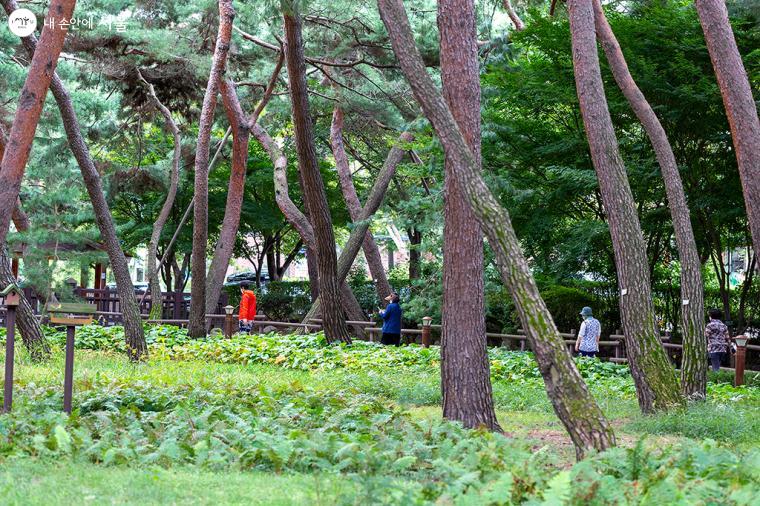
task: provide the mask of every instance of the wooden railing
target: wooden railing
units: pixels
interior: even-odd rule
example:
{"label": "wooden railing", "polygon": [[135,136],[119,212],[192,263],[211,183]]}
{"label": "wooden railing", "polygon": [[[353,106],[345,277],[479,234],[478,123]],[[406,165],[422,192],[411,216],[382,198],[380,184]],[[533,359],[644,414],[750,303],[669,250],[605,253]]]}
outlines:
{"label": "wooden railing", "polygon": [[[253,332],[261,332],[273,330],[298,331],[319,331],[322,327],[322,319],[310,319],[308,323],[271,321],[263,314],[258,314],[253,325]],[[627,363],[624,334],[610,334],[608,339],[599,341],[600,358],[619,363]],[[496,333],[486,333],[489,342],[495,342],[504,347],[524,351],[530,349],[527,337],[521,329],[516,334]],[[382,330],[375,321],[353,321],[346,321],[353,328],[363,330],[364,334],[358,338],[379,343]],[[669,336],[660,336],[664,347],[673,364],[679,363],[683,345],[679,343],[672,343]],[[101,324],[108,326],[122,324],[122,314],[117,311],[105,311],[99,310],[95,316]],[[421,324],[415,329],[401,328],[402,343],[421,343]],[[187,318],[168,318],[156,320],[148,320],[148,315],[143,313],[142,317],[149,323],[172,325],[185,328],[188,324]],[[219,312],[206,315],[211,327],[222,328],[226,314]],[[569,349],[573,353],[576,340],[575,331],[567,333],[560,333]],[[747,345],[748,365],[760,362],[756,356],[754,360],[749,360],[749,353],[760,354],[760,345]],[[430,325],[434,331],[433,344],[439,343],[441,325]],[[4,325],[5,308],[0,307],[0,325]],[[94,293],[93,298],[110,290],[86,290]],[[105,296],[100,302],[107,305],[114,303]],[[759,372],[748,367],[747,371]],[[733,368],[733,355],[730,362]]]}
{"label": "wooden railing", "polygon": [[[74,295],[83,301],[95,305],[98,312],[109,315],[116,315],[121,313],[121,302],[117,290],[112,288],[99,289],[87,288],[74,288]],[[170,321],[175,320],[188,320],[191,294],[187,292],[162,292],[162,320]],[[23,291],[25,297],[30,304],[35,314],[41,314],[46,301],[39,299],[35,291],[26,287]],[[140,313],[149,313],[151,306],[150,294],[143,299],[143,291],[134,292],[140,305]],[[228,297],[226,293],[222,293],[213,314],[222,314],[228,302]],[[121,319],[117,319],[113,322],[107,322],[107,324],[121,323]],[[3,316],[0,314],[0,323],[4,324]]]}

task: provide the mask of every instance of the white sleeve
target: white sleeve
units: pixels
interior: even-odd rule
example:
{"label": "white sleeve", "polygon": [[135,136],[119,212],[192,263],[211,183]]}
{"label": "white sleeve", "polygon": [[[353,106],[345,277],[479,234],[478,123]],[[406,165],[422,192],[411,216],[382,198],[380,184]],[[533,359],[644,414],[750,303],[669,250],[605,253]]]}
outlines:
{"label": "white sleeve", "polygon": [[585,327],[586,323],[584,320],[581,325],[580,329],[578,333],[578,338],[582,338],[585,332]]}

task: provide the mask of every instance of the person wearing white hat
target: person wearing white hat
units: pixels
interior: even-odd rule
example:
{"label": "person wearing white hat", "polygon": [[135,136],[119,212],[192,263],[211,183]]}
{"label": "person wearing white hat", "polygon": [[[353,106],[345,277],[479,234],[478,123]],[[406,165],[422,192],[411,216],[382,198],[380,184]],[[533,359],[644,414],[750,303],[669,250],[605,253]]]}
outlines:
{"label": "person wearing white hat", "polygon": [[593,313],[591,307],[584,307],[579,314],[585,319],[581,325],[575,345],[575,350],[580,356],[591,357],[595,357],[599,350],[599,342],[601,334],[601,325],[599,321],[593,317]]}

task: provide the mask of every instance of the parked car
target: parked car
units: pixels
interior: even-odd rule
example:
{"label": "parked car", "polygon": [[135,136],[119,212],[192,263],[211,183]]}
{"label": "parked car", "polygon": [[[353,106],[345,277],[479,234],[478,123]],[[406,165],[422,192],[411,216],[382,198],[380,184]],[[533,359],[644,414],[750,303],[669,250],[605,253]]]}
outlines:
{"label": "parked car", "polygon": [[[245,271],[247,272],[236,273],[228,276],[224,286],[238,286],[241,282],[245,281],[255,286],[256,280],[256,273],[252,271]],[[265,283],[269,282],[269,278],[268,274],[261,272],[260,279],[261,283]]]}
{"label": "parked car", "polygon": [[[133,283],[134,288],[136,292],[143,292],[149,289],[149,284],[145,282],[141,282],[137,283]],[[110,283],[106,285],[106,289],[107,288],[111,290],[116,290],[118,286],[114,283]]]}

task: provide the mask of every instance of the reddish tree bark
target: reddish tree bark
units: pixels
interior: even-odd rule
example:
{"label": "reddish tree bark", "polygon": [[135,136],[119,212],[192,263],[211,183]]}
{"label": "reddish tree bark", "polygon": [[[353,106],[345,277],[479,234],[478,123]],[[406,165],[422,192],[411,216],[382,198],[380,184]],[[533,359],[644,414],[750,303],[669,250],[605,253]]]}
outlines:
{"label": "reddish tree bark", "polygon": [[20,94],[19,101],[8,137],[7,145],[0,163],[0,245],[5,243],[11,220],[12,212],[18,198],[26,166],[31,150],[36,130],[45,100],[68,30],[54,20],[70,19],[74,13],[75,0],[53,0],[46,16],[40,40],[40,50],[34,53],[25,82]]}
{"label": "reddish tree bark", "polygon": [[744,65],[733,34],[724,0],[695,0],[695,4],[724,103],[730,127],[740,175],[755,255],[760,259],[760,122],[756,105]]}
{"label": "reddish tree bark", "polygon": [[[130,360],[137,361],[147,353],[147,348],[140,314],[125,255],[121,247],[103,190],[100,175],[95,166],[81,132],[76,114],[69,94],[59,77],[53,72],[50,88],[58,106],[70,149],[78,164],[93,208],[96,223],[101,235],[101,239],[113,269],[119,295],[125,333],[126,348]],[[36,54],[37,39],[32,35],[21,40],[29,56]],[[18,7],[15,0],[0,0],[8,15]]]}
{"label": "reddish tree bark", "polygon": [[157,260],[158,244],[164,227],[168,219],[178,191],[180,163],[181,159],[181,142],[180,131],[169,110],[158,98],[152,85],[145,80],[138,70],[139,76],[148,89],[149,95],[155,106],[163,117],[167,127],[173,136],[174,146],[168,193],[157,218],[153,226],[148,249],[148,276],[151,299],[150,320],[158,320],[162,318],[162,293],[160,285],[158,261]]}
{"label": "reddish tree bark", "polygon": [[[13,211],[12,217],[12,221],[15,226],[17,231],[21,232],[25,232],[29,230],[31,226],[31,224],[27,214],[23,210],[20,199],[17,199],[17,203]],[[2,157],[4,148],[2,140],[0,138],[0,158]]]}
{"label": "reddish tree bark", "polygon": [[212,313],[215,309],[221,293],[227,268],[232,255],[239,226],[244,196],[250,133],[250,125],[255,124],[264,108],[271,98],[284,61],[284,57],[281,52],[261,101],[250,118],[246,117],[238,98],[233,82],[228,79],[222,80],[221,87],[223,103],[233,136],[233,153],[232,168],[224,217],[219,239],[217,242],[208,274],[206,300],[206,313]]}
{"label": "reddish tree bark", "polygon": [[704,337],[704,309],[701,264],[696,244],[685,194],[675,157],[665,131],[652,108],[631,75],[621,48],[606,18],[600,0],[593,0],[596,32],[617,83],[646,132],[651,142],[662,173],[671,214],[681,266],[681,297],[682,301],[681,326],[684,347],[682,356],[681,383],[684,394],[690,399],[705,399],[707,378],[706,345]]}
{"label": "reddish tree bark", "polygon": [[245,116],[237,95],[234,84],[231,80],[226,79],[221,82],[221,91],[225,112],[232,129],[233,140],[232,153],[232,166],[227,195],[226,207],[220,234],[208,272],[206,302],[206,313],[211,314],[215,310],[221,294],[225,276],[233,251],[239,226],[244,197],[250,131],[248,120]]}
{"label": "reddish tree bark", "polygon": [[336,247],[330,212],[324,187],[318,164],[314,142],[313,126],[309,111],[301,21],[294,4],[290,4],[293,9],[284,14],[286,63],[288,71],[296,148],[299,160],[299,168],[303,177],[304,199],[314,228],[319,276],[319,286],[320,296],[325,302],[323,310],[323,326],[328,342],[351,342],[346,324],[342,314],[340,283],[337,274],[337,262]]}
{"label": "reddish tree bark", "polygon": [[[460,168],[450,154],[446,153],[444,175],[443,295],[441,349],[441,382],[444,418],[459,421],[467,428],[483,426],[490,430],[501,431],[494,408],[486,337],[484,292],[483,235],[474,214],[467,204],[455,175]],[[440,58],[443,95],[477,165],[481,163],[480,95],[479,66],[474,0],[438,0],[438,25],[440,36]]]}
{"label": "reddish tree bark", "polygon": [[[330,134],[330,142],[335,159],[338,176],[342,192],[352,221],[356,221],[361,212],[362,206],[355,188],[343,140],[344,112],[337,104],[334,109]],[[379,250],[372,234],[368,229],[362,248],[380,300],[384,300],[392,291],[385,272]]]}
{"label": "reddish tree bark", "polygon": [[503,4],[505,9],[513,24],[516,31],[522,31],[525,27],[523,22],[515,10],[510,0],[503,0]]}
{"label": "reddish tree bark", "polygon": [[224,73],[230,45],[232,26],[235,13],[231,0],[219,0],[219,26],[209,79],[207,83],[199,124],[199,131],[195,161],[192,258],[191,262],[191,298],[188,331],[190,336],[197,338],[206,336],[206,270],[208,231],[208,207],[209,143],[220,82]]}
{"label": "reddish tree bark", "polygon": [[651,294],[650,277],[645,243],[639,222],[633,197],[618,146],[603,87],[597,50],[592,0],[568,0],[576,85],[580,107],[612,239],[620,291],[620,305],[625,337],[626,348],[641,410],[646,413],[681,406],[683,401],[675,372],[662,346],[656,322]]}
{"label": "reddish tree bark", "polygon": [[452,114],[427,72],[415,44],[409,22],[401,0],[378,0],[380,13],[403,72],[425,114],[433,126],[446,152],[460,169],[454,173],[466,199],[484,230],[494,251],[501,275],[513,298],[524,329],[535,354],[550,399],[558,416],[573,440],[579,458],[592,449],[600,451],[615,445],[615,439],[611,427],[585,385],[540,295],[526,260],[522,253],[508,214],[490,192]]}

